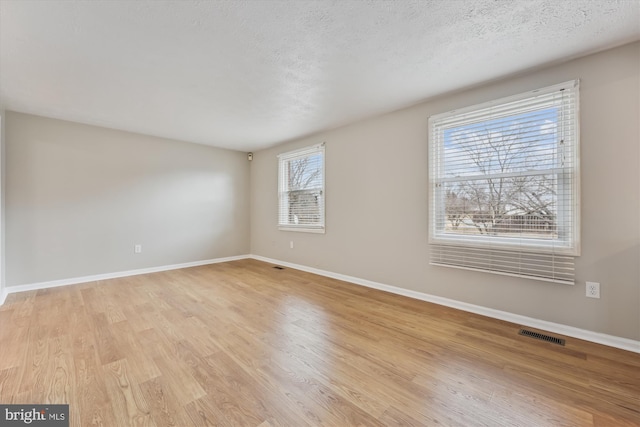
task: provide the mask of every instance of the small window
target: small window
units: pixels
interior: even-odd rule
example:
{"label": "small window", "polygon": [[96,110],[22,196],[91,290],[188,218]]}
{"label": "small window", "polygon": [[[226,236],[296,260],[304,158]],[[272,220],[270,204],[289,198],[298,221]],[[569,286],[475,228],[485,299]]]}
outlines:
{"label": "small window", "polygon": [[279,155],[279,206],[278,225],[280,230],[325,233],[324,155],[325,149],[324,144],[325,143],[285,153]]}
{"label": "small window", "polygon": [[579,255],[579,161],[578,80],[496,101],[430,117],[429,122],[430,154],[430,223],[431,263],[567,283],[574,282],[573,257]]}

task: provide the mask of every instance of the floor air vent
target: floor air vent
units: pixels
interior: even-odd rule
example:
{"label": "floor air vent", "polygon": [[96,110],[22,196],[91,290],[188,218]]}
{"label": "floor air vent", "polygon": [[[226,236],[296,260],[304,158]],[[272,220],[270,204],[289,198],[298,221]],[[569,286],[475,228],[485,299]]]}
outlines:
{"label": "floor air vent", "polygon": [[275,266],[272,268],[279,270],[284,270],[285,268],[281,266]]}
{"label": "floor air vent", "polygon": [[520,329],[519,334],[520,335],[526,336],[540,340],[564,346],[565,344],[565,340],[551,336],[531,331],[524,329]]}

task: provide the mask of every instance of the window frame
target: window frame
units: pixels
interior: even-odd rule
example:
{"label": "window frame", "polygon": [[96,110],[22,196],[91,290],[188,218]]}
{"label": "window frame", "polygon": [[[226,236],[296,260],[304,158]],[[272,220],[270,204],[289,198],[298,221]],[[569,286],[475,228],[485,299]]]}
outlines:
{"label": "window frame", "polygon": [[[325,166],[326,162],[325,149],[325,142],[278,154],[278,210],[277,215],[278,229],[282,231],[288,231],[325,234],[326,189],[325,180]],[[319,202],[320,210],[320,222],[317,224],[294,224],[281,222],[283,218],[288,218],[288,211],[284,214],[281,209],[289,207],[289,203],[282,198],[288,198],[290,191],[288,187],[287,170],[287,166],[290,161],[311,157],[317,155],[321,155],[321,188],[319,189],[321,197]]]}
{"label": "window frame", "polygon": [[[579,80],[573,80],[559,84],[431,116],[428,121],[429,140],[429,176],[428,195],[430,204],[429,213],[429,244],[455,246],[469,248],[508,250],[520,252],[549,253],[576,256],[580,255],[580,157]],[[447,118],[454,117],[469,116],[468,122],[458,121],[451,128],[479,122],[473,116],[482,110],[504,106],[508,104],[523,101],[566,89],[572,89],[574,102],[571,107],[575,113],[571,119],[573,128],[571,152],[572,166],[568,168],[557,166],[544,170],[533,171],[529,174],[519,172],[518,176],[528,176],[548,174],[555,174],[559,185],[563,185],[570,190],[571,198],[568,204],[557,195],[558,236],[567,232],[570,237],[567,241],[559,238],[546,240],[520,237],[504,237],[480,235],[456,235],[446,231],[446,195],[444,190],[437,190],[436,186],[448,182],[455,182],[456,178],[444,177],[444,128],[441,124]],[[456,181],[470,181],[470,176],[461,176]],[[484,174],[480,173],[477,177],[494,177],[498,174]],[[571,179],[562,178],[570,168]],[[565,222],[569,224],[570,230],[560,229]],[[514,110],[513,115],[524,113],[524,109]],[[487,117],[487,122],[494,118]],[[558,123],[559,128],[563,125]]]}

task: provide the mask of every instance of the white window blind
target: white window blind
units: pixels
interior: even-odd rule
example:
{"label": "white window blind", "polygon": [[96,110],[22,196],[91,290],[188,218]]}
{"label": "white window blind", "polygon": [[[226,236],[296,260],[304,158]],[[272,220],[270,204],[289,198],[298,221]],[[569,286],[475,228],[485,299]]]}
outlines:
{"label": "white window blind", "polygon": [[574,257],[579,254],[579,84],[576,80],[515,96],[434,116],[429,118],[430,224],[431,264],[465,268],[566,283],[574,283]]}
{"label": "white window blind", "polygon": [[278,227],[282,230],[324,233],[325,227],[324,162],[325,147],[324,143],[285,153],[279,155],[279,204]]}

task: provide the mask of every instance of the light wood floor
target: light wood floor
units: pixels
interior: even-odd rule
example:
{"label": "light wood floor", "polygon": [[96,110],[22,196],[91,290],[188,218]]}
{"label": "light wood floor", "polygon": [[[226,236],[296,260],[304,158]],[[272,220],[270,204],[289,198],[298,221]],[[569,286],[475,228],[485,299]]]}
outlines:
{"label": "light wood floor", "polygon": [[519,326],[290,269],[280,270],[252,259],[215,265],[10,295],[0,312],[0,403],[69,403],[72,426],[308,426],[640,426],[640,355],[569,338],[565,347],[518,336]]}

